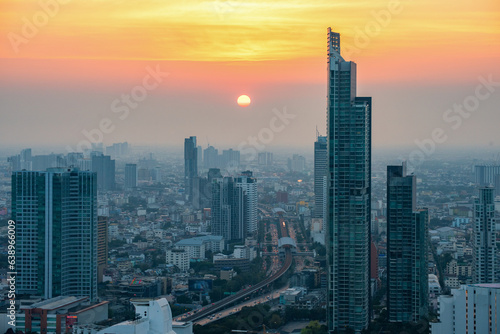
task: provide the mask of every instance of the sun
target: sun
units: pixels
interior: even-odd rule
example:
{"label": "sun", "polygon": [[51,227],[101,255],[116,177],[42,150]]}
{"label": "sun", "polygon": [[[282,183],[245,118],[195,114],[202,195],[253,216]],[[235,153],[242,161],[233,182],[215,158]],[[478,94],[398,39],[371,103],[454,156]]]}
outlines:
{"label": "sun", "polygon": [[238,97],[237,101],[238,105],[242,107],[246,107],[250,105],[251,101],[250,97],[246,95],[242,95]]}

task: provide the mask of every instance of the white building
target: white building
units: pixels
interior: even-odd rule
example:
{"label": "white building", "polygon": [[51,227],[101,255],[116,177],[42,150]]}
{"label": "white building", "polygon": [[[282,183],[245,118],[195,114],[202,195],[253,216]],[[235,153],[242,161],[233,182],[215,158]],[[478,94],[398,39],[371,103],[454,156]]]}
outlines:
{"label": "white building", "polygon": [[73,334],[160,334],[193,334],[192,323],[188,322],[181,323],[173,321],[171,310],[167,300],[164,298],[155,300],[147,299],[135,299],[131,300],[135,307],[136,314],[138,315],[138,320],[129,321],[125,321],[106,328],[99,328],[95,326],[75,326],[73,329]]}
{"label": "white building", "polygon": [[183,272],[185,272],[189,270],[190,266],[189,257],[187,252],[183,249],[170,249],[166,251],[166,264],[171,264],[176,266]]}
{"label": "white building", "polygon": [[452,295],[443,295],[438,297],[438,322],[430,324],[432,334],[450,333],[459,334],[470,334],[474,333],[481,334],[500,333],[500,325],[498,322],[500,319],[500,302],[497,306],[497,300],[500,300],[500,284],[482,284],[464,285],[459,289],[452,290]]}
{"label": "white building", "polygon": [[257,182],[256,178],[252,177],[252,171],[244,171],[242,175],[236,178],[236,187],[242,188],[244,195],[244,226],[245,232],[251,234],[257,231]]}
{"label": "white building", "polygon": [[185,250],[188,253],[189,259],[205,259],[205,251],[210,251],[214,253],[224,250],[224,238],[221,236],[216,236],[208,235],[210,236],[205,236],[186,239],[181,240],[175,244],[176,248]]}

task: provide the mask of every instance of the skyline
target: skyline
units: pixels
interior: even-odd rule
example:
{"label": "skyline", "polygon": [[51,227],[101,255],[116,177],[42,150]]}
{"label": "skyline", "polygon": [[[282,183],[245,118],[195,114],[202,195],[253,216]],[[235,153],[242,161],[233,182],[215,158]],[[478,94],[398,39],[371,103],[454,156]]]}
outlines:
{"label": "skyline", "polygon": [[[117,1],[85,3],[78,1],[62,4],[46,24],[39,27],[35,36],[20,44],[17,53],[9,41],[12,33],[21,36],[24,17],[31,18],[41,10],[37,1],[25,2],[21,6],[12,1],[3,1],[0,17],[4,23],[0,30],[5,37],[0,45],[0,56],[4,75],[0,80],[0,103],[3,113],[0,142],[7,143],[14,137],[21,146],[75,144],[86,138],[81,131],[95,129],[103,118],[110,119],[116,128],[104,138],[104,143],[127,141],[141,145],[168,145],[181,147],[183,138],[196,134],[202,145],[234,147],[268,127],[275,110],[286,110],[297,116],[268,143],[268,147],[293,146],[307,148],[313,145],[316,125],[322,135],[326,134],[326,106],[324,36],[327,25],[339,31],[345,44],[352,48],[348,58],[360,64],[359,94],[374,96],[373,147],[416,146],[415,142],[431,138],[434,128],[443,129],[446,140],[438,146],[500,146],[495,125],[500,119],[495,111],[500,103],[500,71],[496,65],[500,59],[500,6],[494,1],[483,0],[472,4],[379,1],[368,4],[360,2],[332,4],[322,1],[309,4],[299,1],[288,4],[280,1],[269,4],[259,1],[241,3],[234,1],[167,3],[160,8],[155,1],[142,2],[141,7]],[[127,116],[113,112],[113,103],[142,83],[150,68],[166,73]],[[494,82],[480,91],[491,95],[480,100],[476,111],[465,117],[453,111],[454,104],[463,104],[484,81]],[[359,30],[373,27],[381,28],[365,44],[361,43]],[[252,104],[245,108],[237,107],[236,98],[243,93],[250,96]]]}

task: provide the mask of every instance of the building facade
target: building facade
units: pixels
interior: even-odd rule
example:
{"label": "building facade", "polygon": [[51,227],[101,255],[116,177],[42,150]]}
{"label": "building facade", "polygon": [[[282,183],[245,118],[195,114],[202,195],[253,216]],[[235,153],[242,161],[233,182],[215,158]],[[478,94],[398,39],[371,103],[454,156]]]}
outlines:
{"label": "building facade", "polygon": [[451,295],[441,295],[438,299],[438,322],[430,323],[430,334],[450,333],[459,334],[494,334],[500,332],[500,304],[496,302],[500,299],[500,284],[480,284],[464,285],[457,289],[453,289]]}
{"label": "building facade", "polygon": [[178,267],[180,271],[184,272],[188,271],[190,267],[189,256],[188,251],[187,251],[183,249],[170,249],[166,251],[166,264],[170,264],[174,265]]}
{"label": "building facade", "polygon": [[137,164],[126,164],[125,169],[124,185],[125,189],[132,189],[137,187]]}
{"label": "building facade", "polygon": [[212,187],[211,210],[212,216],[211,220],[212,234],[218,236],[222,236],[226,241],[239,240],[244,240],[244,195],[242,187],[238,186],[232,177],[216,178],[212,180]]}
{"label": "building facade", "polygon": [[80,171],[75,168],[50,168],[46,172],[26,171],[14,172],[12,176],[12,219],[16,221],[17,237],[17,254],[16,269],[18,273],[17,282],[17,293],[34,295],[49,298],[64,295],[64,296],[89,297],[92,301],[97,299],[97,247],[98,243],[97,214],[97,175],[89,171]]}
{"label": "building facade", "polygon": [[427,315],[428,301],[427,244],[428,210],[416,210],[416,175],[406,175],[406,163],[400,166],[387,166],[387,308],[389,322],[417,322]]}
{"label": "building facade", "polygon": [[243,228],[246,235],[255,233],[258,227],[257,224],[258,215],[257,212],[257,179],[253,177],[253,173],[250,171],[244,171],[240,176],[235,179],[236,185],[237,188],[241,188],[243,193],[243,204],[244,206],[243,211],[244,217]]}
{"label": "building facade", "polygon": [[494,206],[494,189],[489,187],[479,188],[479,198],[475,200],[474,209],[474,215],[472,241],[474,245],[473,250],[473,257],[474,263],[473,268],[474,272],[473,277],[473,283],[494,283],[496,279],[497,266],[496,261],[497,256],[496,241],[495,204]]}
{"label": "building facade", "polygon": [[198,150],[195,135],[185,139],[184,146],[184,154],[185,170],[184,179],[185,193],[188,200],[191,201],[193,200],[194,183],[194,179],[198,176]]}
{"label": "building facade", "polygon": [[91,166],[93,172],[97,173],[97,186],[100,191],[109,191],[115,189],[115,160],[112,160],[110,156],[103,155],[102,153],[96,152],[92,152],[91,159]]}
{"label": "building facade", "polygon": [[368,327],[370,310],[370,208],[371,192],[370,188],[371,170],[371,97],[356,97],[356,63],[343,60],[340,54],[340,34],[333,32],[328,27],[328,95],[327,120],[328,174],[327,233],[326,237],[328,269],[328,294],[327,317],[329,331],[351,329],[358,333]]}
{"label": "building facade", "polygon": [[314,192],[315,196],[314,217],[319,218],[325,219],[326,215],[327,182],[328,168],[327,136],[317,136],[317,140],[314,144]]}

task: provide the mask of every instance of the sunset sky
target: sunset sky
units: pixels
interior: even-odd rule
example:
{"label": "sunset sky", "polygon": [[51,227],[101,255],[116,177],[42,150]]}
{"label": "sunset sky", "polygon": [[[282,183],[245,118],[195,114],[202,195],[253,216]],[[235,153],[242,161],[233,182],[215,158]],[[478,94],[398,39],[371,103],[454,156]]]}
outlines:
{"label": "sunset sky", "polygon": [[[267,145],[282,146],[312,147],[316,125],[321,133],[326,134],[326,31],[329,26],[340,33],[344,58],[358,63],[358,95],[373,96],[373,146],[415,145],[415,141],[431,138],[432,129],[442,128],[449,138],[442,145],[500,146],[500,83],[492,87],[488,98],[481,100],[478,108],[455,129],[442,118],[448,109],[467,100],[484,80],[500,82],[500,4],[499,0],[453,1],[449,0],[389,1],[267,1],[73,0],[0,0],[0,126],[0,144],[6,146],[14,142],[24,146],[76,144],[85,138],[81,131],[98,128],[101,119],[111,119],[114,129],[102,138],[106,144],[124,141],[133,143],[181,146],[185,137],[195,134],[203,147],[208,143],[222,147],[236,147],[250,136],[257,136],[274,116],[274,108],[297,116]],[[113,102],[142,84],[150,68],[169,73],[123,120],[112,109]],[[235,102],[240,94],[250,95],[252,104],[244,109]]]}

